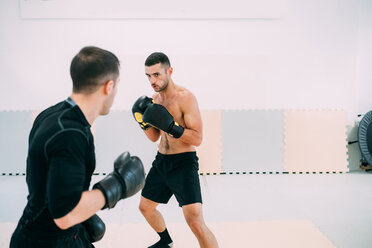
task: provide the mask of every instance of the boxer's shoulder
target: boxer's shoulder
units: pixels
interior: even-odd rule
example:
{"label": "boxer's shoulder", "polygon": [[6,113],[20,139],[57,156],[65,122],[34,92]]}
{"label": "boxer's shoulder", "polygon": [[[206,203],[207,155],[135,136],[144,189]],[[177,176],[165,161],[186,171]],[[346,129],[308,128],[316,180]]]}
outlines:
{"label": "boxer's shoulder", "polygon": [[179,106],[183,109],[189,106],[193,106],[196,102],[196,98],[193,93],[185,88],[182,88],[178,93],[177,102]]}
{"label": "boxer's shoulder", "polygon": [[45,140],[45,142],[49,140],[66,135],[66,132],[70,132],[73,131],[73,133],[85,136],[89,141],[90,133],[90,126],[81,111],[76,105],[74,107],[62,104],[58,104],[44,110],[36,119],[31,134],[30,138],[35,139],[40,139],[39,141]]}

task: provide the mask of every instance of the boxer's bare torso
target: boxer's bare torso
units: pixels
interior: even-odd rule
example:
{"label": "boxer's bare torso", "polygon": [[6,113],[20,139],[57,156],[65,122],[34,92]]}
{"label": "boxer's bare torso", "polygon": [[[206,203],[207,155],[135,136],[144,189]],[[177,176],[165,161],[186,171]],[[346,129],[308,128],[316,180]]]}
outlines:
{"label": "boxer's bare torso", "polygon": [[145,68],[146,74],[154,91],[153,99],[155,103],[163,105],[173,117],[178,124],[184,128],[184,132],[181,137],[177,139],[162,131],[153,127],[149,128],[145,132],[148,138],[153,141],[157,141],[160,136],[159,152],[163,154],[172,154],[195,151],[195,147],[200,145],[202,140],[202,122],[197,101],[194,95],[186,89],[174,83],[171,77],[173,69],[171,68],[165,68],[160,64],[156,64]]}
{"label": "boxer's bare torso", "polygon": [[[173,84],[174,90],[171,94],[167,95],[156,93],[153,96],[155,103],[160,104],[167,108],[167,109],[174,118],[174,119],[178,124],[186,129],[190,129],[200,134],[201,135],[202,128],[200,113],[196,101],[195,97],[189,91],[182,87]],[[194,142],[189,143],[181,137],[180,139],[176,139],[164,132],[160,130],[160,142],[158,146],[159,152],[163,154],[171,154],[195,151],[195,146]],[[185,130],[187,135],[188,130]]]}

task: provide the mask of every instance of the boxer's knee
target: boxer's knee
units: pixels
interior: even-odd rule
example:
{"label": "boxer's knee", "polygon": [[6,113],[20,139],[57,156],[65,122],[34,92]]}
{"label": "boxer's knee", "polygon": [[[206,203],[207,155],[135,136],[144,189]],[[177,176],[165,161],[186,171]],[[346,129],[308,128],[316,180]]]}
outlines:
{"label": "boxer's knee", "polygon": [[199,218],[190,218],[186,220],[187,222],[187,223],[192,231],[196,236],[199,236],[203,234],[204,226],[205,225],[203,221]]}
{"label": "boxer's knee", "polygon": [[142,214],[146,213],[149,209],[146,205],[147,204],[143,204],[142,201],[141,201],[139,205],[139,209]]}
{"label": "boxer's knee", "polygon": [[183,207],[185,219],[190,228],[193,232],[194,234],[198,236],[203,234],[205,225],[204,220],[202,215],[202,211],[201,204],[191,204]]}
{"label": "boxer's knee", "polygon": [[153,202],[142,197],[139,205],[139,209],[142,214],[146,216],[147,215],[151,215],[156,209],[157,204],[153,203]]}

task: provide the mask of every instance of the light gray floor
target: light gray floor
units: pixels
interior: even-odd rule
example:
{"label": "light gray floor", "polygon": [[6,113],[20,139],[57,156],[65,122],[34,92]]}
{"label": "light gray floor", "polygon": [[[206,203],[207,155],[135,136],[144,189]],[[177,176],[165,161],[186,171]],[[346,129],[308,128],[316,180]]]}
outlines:
{"label": "light gray floor", "polygon": [[[285,220],[311,220],[318,228],[336,247],[351,248],[362,248],[372,247],[372,221],[370,214],[372,207],[371,191],[372,187],[372,174],[361,172],[354,172],[346,174],[306,174],[300,175],[286,174],[234,175],[200,176],[204,202],[204,215],[207,222]],[[0,176],[0,222],[8,222],[13,223],[17,222],[26,203],[27,190],[24,176]],[[139,194],[119,203],[114,209],[101,211],[99,214],[106,223],[144,223],[145,221],[138,210]],[[169,204],[160,206],[160,210],[164,215],[167,222],[178,222],[183,221],[182,212],[173,197]],[[93,181],[99,181],[103,176],[94,176]]]}

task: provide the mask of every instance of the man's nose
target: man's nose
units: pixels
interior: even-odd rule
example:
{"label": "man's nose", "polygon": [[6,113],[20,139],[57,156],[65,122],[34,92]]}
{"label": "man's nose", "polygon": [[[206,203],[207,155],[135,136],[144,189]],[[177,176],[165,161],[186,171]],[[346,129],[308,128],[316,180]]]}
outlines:
{"label": "man's nose", "polygon": [[150,83],[155,83],[156,81],[155,77],[150,77]]}

